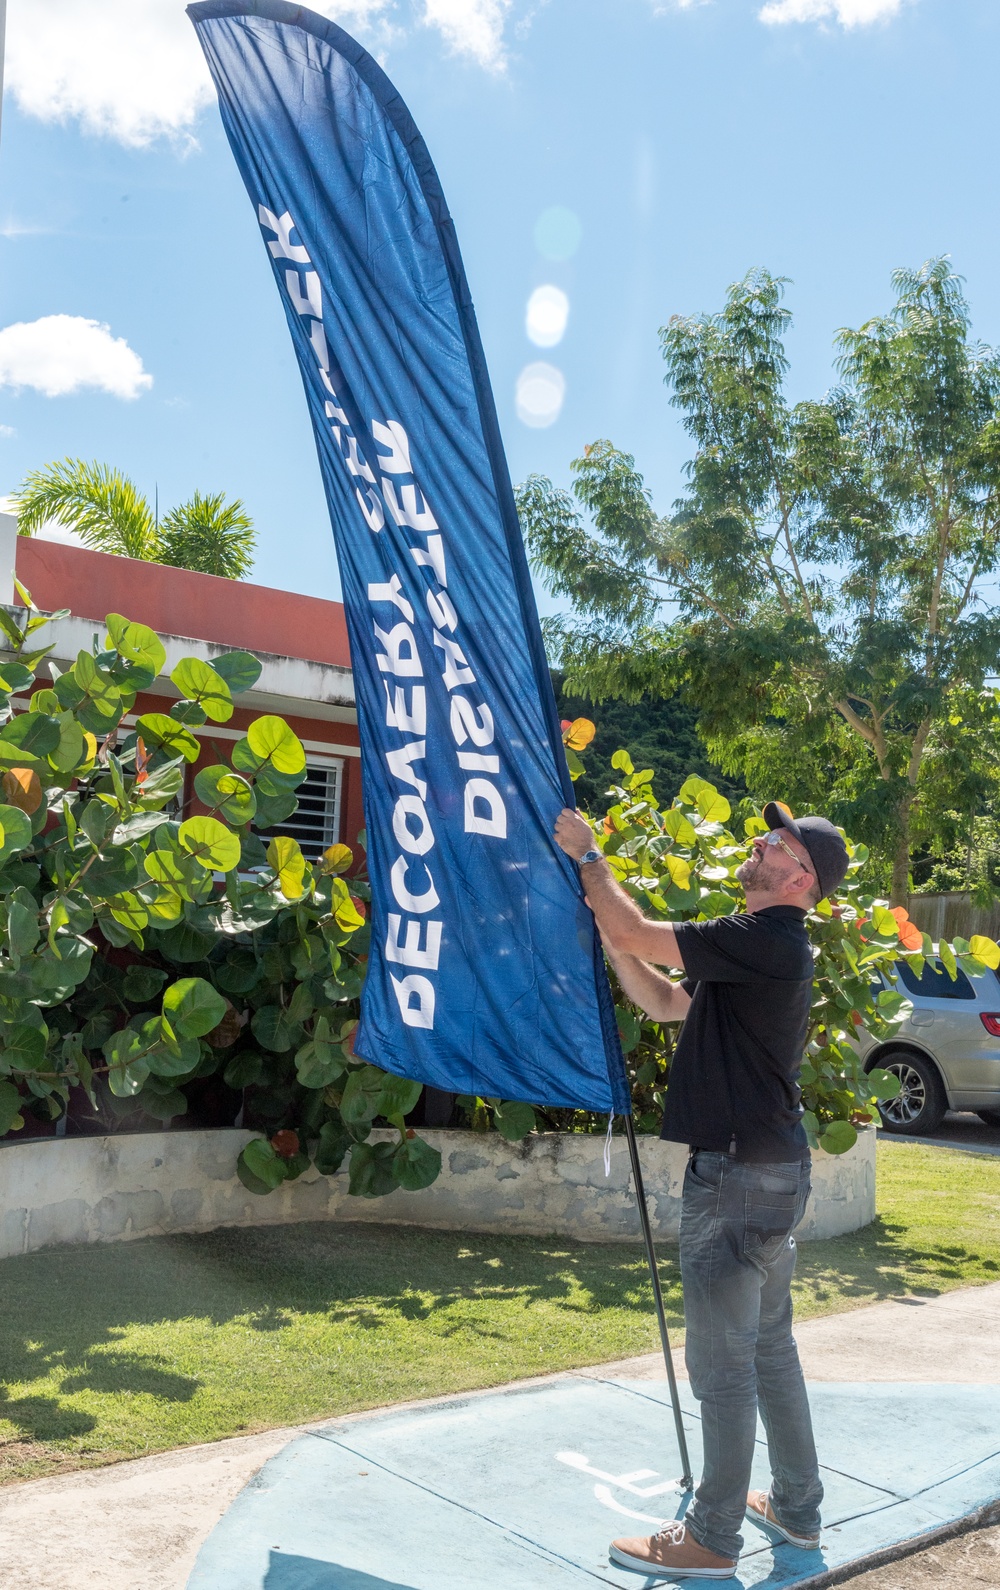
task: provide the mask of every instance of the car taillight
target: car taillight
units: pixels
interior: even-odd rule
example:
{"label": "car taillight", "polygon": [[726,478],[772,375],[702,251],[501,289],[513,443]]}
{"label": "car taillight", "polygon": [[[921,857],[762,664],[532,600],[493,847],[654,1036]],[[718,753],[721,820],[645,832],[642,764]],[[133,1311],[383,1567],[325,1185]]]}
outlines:
{"label": "car taillight", "polygon": [[990,1034],[996,1036],[1000,1037],[1000,1013],[981,1013],[980,1018],[983,1025]]}

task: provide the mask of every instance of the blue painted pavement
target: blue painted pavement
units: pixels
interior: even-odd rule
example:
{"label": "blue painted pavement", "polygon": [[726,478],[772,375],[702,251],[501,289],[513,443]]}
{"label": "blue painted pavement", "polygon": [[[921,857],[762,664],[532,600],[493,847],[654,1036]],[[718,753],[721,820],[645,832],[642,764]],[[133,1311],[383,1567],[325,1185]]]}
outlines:
{"label": "blue painted pavement", "polygon": [[[202,1547],[187,1590],[484,1590],[570,1590],[583,1584],[637,1587],[672,1583],[611,1567],[607,1543],[618,1534],[643,1534],[665,1518],[683,1516],[687,1502],[674,1483],[677,1467],[665,1382],[604,1381],[568,1375],[542,1384],[334,1422],[291,1441],[246,1487]],[[910,1384],[815,1384],[810,1391],[826,1494],[821,1550],[809,1553],[771,1542],[749,1522],[735,1587],[792,1586],[903,1541],[934,1531],[1000,1497],[1000,1386]],[[696,1404],[685,1384],[681,1389],[692,1459],[698,1472],[701,1436]],[[767,1487],[767,1455],[761,1430],[752,1484]]]}

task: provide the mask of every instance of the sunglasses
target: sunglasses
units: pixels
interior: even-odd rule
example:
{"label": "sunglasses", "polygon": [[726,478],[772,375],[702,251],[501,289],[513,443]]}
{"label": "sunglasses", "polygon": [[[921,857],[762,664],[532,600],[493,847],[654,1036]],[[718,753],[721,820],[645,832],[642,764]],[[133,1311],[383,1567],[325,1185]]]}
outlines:
{"label": "sunglasses", "polygon": [[806,871],[815,878],[816,874],[814,870],[806,866],[785,841],[781,837],[777,831],[772,830],[767,835],[764,841],[765,845],[770,847],[779,846],[793,861],[797,866]]}
{"label": "sunglasses", "polygon": [[803,865],[800,859],[790,847],[781,837],[777,831],[772,830],[767,835],[764,841],[765,845],[770,846],[778,846],[800,867]]}

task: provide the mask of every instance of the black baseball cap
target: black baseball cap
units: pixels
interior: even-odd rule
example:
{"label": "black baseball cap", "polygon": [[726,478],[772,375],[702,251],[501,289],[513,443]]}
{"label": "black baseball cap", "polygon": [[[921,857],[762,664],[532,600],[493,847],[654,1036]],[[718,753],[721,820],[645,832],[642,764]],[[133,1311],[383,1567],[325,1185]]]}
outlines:
{"label": "black baseball cap", "polygon": [[823,898],[834,893],[846,875],[849,865],[849,857],[844,839],[835,826],[823,817],[811,815],[796,820],[776,802],[772,801],[763,806],[763,818],[771,831],[783,827],[807,849]]}

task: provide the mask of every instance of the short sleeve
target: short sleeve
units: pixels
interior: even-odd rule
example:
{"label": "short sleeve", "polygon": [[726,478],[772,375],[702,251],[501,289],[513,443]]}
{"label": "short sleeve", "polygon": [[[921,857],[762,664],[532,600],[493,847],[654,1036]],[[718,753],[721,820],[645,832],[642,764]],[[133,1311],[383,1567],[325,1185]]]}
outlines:
{"label": "short sleeve", "polygon": [[675,925],[674,931],[686,978],[692,982],[750,983],[765,980],[800,981],[812,971],[803,966],[801,948],[782,934],[773,932],[764,921],[756,920],[753,915],[744,914],[718,918],[705,923],[683,923]]}

